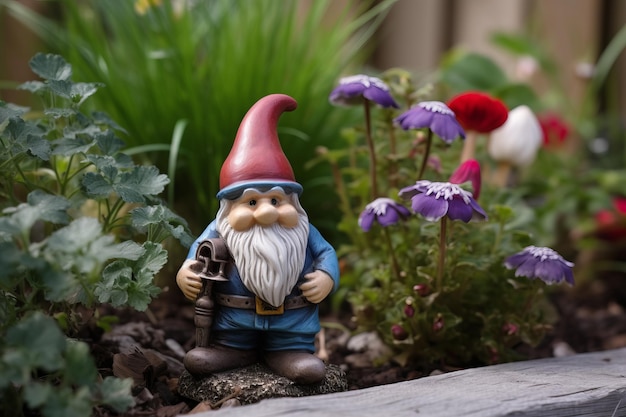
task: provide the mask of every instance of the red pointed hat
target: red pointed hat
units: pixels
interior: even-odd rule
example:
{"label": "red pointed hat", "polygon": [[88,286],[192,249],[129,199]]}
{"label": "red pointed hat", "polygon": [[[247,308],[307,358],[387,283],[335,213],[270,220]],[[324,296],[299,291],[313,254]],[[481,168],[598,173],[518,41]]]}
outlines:
{"label": "red pointed hat", "polygon": [[239,197],[244,189],[252,187],[257,188],[271,188],[275,186],[281,186],[287,192],[296,192],[301,195],[302,186],[296,182],[292,168],[281,147],[277,133],[277,123],[282,113],[286,111],[292,111],[296,109],[297,103],[292,97],[282,94],[273,94],[264,97],[257,101],[247,112],[240,125],[234,142],[230,152],[223,164],[220,173],[220,190],[217,195],[218,199],[234,199]]}

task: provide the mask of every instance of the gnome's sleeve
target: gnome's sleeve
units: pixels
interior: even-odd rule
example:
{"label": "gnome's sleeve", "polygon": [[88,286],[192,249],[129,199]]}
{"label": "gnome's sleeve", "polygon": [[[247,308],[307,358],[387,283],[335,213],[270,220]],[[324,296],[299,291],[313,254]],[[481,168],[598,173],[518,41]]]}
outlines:
{"label": "gnome's sleeve", "polygon": [[210,223],[207,227],[193,243],[190,248],[187,257],[189,259],[195,258],[197,249],[200,243],[207,239],[219,237],[219,236],[216,230],[216,220]]}
{"label": "gnome's sleeve", "polygon": [[314,226],[310,225],[309,228],[309,232],[308,245],[313,257],[314,269],[326,272],[334,281],[333,292],[335,292],[339,285],[339,266],[337,256],[334,249],[322,236]]}

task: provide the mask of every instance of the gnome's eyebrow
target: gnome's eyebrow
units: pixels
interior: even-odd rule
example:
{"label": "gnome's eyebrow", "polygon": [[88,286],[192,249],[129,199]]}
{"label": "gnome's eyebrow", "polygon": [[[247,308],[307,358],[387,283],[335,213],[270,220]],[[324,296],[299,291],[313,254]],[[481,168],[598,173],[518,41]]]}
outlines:
{"label": "gnome's eyebrow", "polygon": [[275,187],[261,189],[252,187],[248,188],[245,189],[239,198],[240,199],[246,198],[247,197],[251,194],[266,194],[272,192],[278,192],[282,195],[286,195],[287,194],[283,188],[279,186],[273,186]]}

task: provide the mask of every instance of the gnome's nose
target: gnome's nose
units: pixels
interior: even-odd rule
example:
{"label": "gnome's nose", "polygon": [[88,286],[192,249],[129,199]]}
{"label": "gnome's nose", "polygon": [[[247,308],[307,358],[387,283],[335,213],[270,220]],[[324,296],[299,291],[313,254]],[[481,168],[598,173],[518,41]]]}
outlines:
{"label": "gnome's nose", "polygon": [[254,217],[257,223],[262,226],[268,226],[272,224],[276,223],[279,217],[279,213],[276,207],[269,203],[261,203],[254,211]]}

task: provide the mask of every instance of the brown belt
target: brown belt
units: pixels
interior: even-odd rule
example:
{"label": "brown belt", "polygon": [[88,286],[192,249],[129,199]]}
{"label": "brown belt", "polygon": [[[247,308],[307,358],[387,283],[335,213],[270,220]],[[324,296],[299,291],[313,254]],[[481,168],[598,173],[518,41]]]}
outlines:
{"label": "brown belt", "polygon": [[231,295],[216,293],[215,297],[217,304],[228,307],[243,309],[254,309],[258,315],[277,315],[282,314],[286,310],[302,308],[307,306],[312,305],[304,296],[299,296],[286,298],[284,303],[278,307],[274,307],[257,297],[251,297],[235,295]]}

